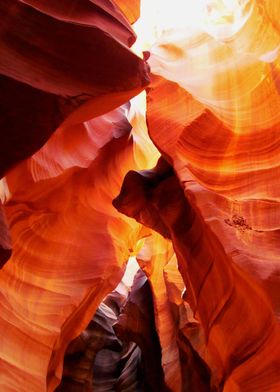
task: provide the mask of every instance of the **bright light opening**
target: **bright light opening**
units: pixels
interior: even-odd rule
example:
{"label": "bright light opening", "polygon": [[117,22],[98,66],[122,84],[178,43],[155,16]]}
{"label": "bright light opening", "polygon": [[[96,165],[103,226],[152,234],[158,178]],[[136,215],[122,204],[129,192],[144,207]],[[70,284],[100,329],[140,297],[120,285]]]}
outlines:
{"label": "bright light opening", "polygon": [[251,13],[254,1],[248,0],[141,0],[141,17],[133,26],[138,36],[138,39],[135,45],[134,50],[139,53],[144,50],[149,50],[153,44],[167,33],[174,31],[180,33],[180,30],[188,30],[191,37],[194,33],[205,32],[213,36],[217,39],[225,40],[229,38],[241,28],[247,20]]}
{"label": "bright light opening", "polygon": [[121,294],[125,296],[127,296],[128,292],[128,290],[132,287],[134,278],[136,274],[139,269],[139,265],[138,264],[135,256],[131,256],[128,261],[127,265],[126,266],[125,272],[123,276],[121,281],[115,290]]}

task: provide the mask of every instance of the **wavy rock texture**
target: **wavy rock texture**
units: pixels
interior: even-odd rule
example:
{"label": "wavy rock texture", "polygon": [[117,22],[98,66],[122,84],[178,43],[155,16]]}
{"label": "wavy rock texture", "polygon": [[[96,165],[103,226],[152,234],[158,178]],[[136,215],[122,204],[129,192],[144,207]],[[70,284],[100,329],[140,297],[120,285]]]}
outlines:
{"label": "wavy rock texture", "polygon": [[[117,315],[107,306],[103,303],[101,303],[95,314],[93,319],[79,337],[74,340],[67,349],[67,353],[64,360],[63,376],[62,381],[56,391],[66,391],[70,390],[81,391],[92,391],[93,375],[93,368],[95,359],[97,354],[101,349],[106,348],[113,351],[120,352],[122,351],[122,345],[115,336],[112,324],[117,321]],[[111,359],[109,355],[109,362]]]}
{"label": "wavy rock texture", "polygon": [[[272,184],[278,177],[279,168],[276,158],[279,152],[279,145],[278,124],[272,128],[265,128],[255,133],[253,132],[249,135],[245,133],[237,134],[220,120],[210,111],[194,100],[192,96],[176,84],[156,78],[154,87],[149,94],[148,120],[151,137],[162,151],[172,156],[175,165],[183,171],[182,166],[188,168],[195,179],[206,188],[232,199],[239,201],[246,199],[268,200],[272,203],[278,201],[279,196],[278,191]],[[169,137],[171,128],[174,132],[174,137]],[[269,182],[264,180],[270,178]]]}
{"label": "wavy rock texture", "polygon": [[222,29],[194,32],[191,37],[187,32],[168,31],[151,51],[150,63],[152,71],[162,76],[154,76],[148,99],[148,119],[150,136],[163,154],[173,165],[188,195],[200,211],[207,223],[219,238],[227,254],[245,271],[255,278],[268,294],[272,302],[274,311],[279,319],[279,273],[280,269],[279,190],[278,186],[280,141],[279,136],[279,26],[278,21],[279,5],[268,1],[251,2],[251,10],[239,30],[227,37],[221,36]]}
{"label": "wavy rock texture", "polygon": [[37,155],[17,166],[6,178],[11,197],[5,206],[13,243],[13,256],[1,271],[1,312],[0,329],[10,332],[1,335],[1,391],[17,391],[20,384],[22,391],[54,390],[58,384],[61,375],[64,352],[69,342],[85,328],[102,299],[117,285],[121,277],[124,265],[137,243],[140,231],[139,225],[121,215],[113,208],[111,201],[117,194],[124,176],[128,168],[140,165],[150,165],[154,158],[146,158],[145,149],[152,152],[153,148],[145,135],[145,130],[139,126],[134,138],[130,133],[131,126],[123,117],[123,109],[117,109],[115,114],[109,114],[107,118],[107,126],[110,130],[101,142],[96,128],[97,146],[93,142],[89,157],[88,138],[94,139],[95,127],[77,127],[76,132],[80,134],[76,141],[77,150],[79,150],[78,139],[82,153],[69,163],[67,159],[56,166],[48,164],[56,154],[57,144],[50,142],[55,148],[48,148],[47,144]]}
{"label": "wavy rock texture", "polygon": [[[93,374],[93,381],[92,390],[101,392],[105,390],[115,390],[121,392],[130,391],[140,391],[143,381],[142,374],[143,376],[142,367],[143,369],[141,349],[133,342],[126,339],[123,341],[118,340],[121,344],[121,351],[114,350],[112,345],[109,347],[103,347],[103,349],[98,352],[94,363]],[[121,311],[127,299],[128,292],[120,297],[118,291],[119,285],[115,291],[105,298],[104,303],[108,303],[114,311],[116,319],[113,325],[113,334],[115,339],[117,339],[115,328],[121,313]]]}
{"label": "wavy rock texture", "polygon": [[[1,273],[1,328],[10,332],[1,338],[1,390],[18,391],[19,385],[22,390],[34,391],[53,390],[59,381],[64,350],[71,339],[79,334],[104,296],[117,284],[124,264],[135,244],[139,227],[119,219],[110,203],[126,171],[124,162],[133,166],[138,153],[142,164],[145,159],[129,135],[131,127],[124,117],[124,109],[91,124],[82,122],[101,115],[117,107],[139,92],[147,82],[147,73],[144,62],[127,49],[135,41],[135,35],[119,9],[110,1],[75,1],[51,2],[33,1],[27,2],[9,1],[0,5],[1,16],[4,21],[0,30],[1,42],[2,104],[1,176],[13,165],[41,147],[64,119],[68,117],[53,141],[35,157],[23,163],[7,176],[5,189],[11,198],[5,207],[10,225],[14,254]],[[122,159],[120,172],[113,174],[110,165],[115,165]],[[103,241],[108,251],[104,256],[98,250],[98,245]],[[56,162],[55,156],[58,151],[70,152]],[[106,170],[103,161],[108,155],[113,158]],[[111,237],[126,231],[125,240]],[[68,114],[86,101],[84,105],[69,118]],[[109,129],[100,140],[100,128]],[[96,257],[100,265],[90,272]],[[73,136],[65,143],[67,132]],[[74,149],[78,150],[74,157],[70,155]]]}
{"label": "wavy rock texture", "polygon": [[[280,383],[279,375],[280,363],[280,353],[278,349],[280,340],[279,327],[267,297],[256,281],[234,264],[230,257],[226,254],[218,238],[204,221],[199,211],[192,200],[188,201],[189,195],[185,195],[178,180],[168,169],[165,175],[158,176],[155,171],[153,178],[150,173],[130,173],[126,176],[119,199],[120,204],[123,195],[127,196],[133,182],[132,177],[142,175],[143,185],[141,195],[144,210],[149,212],[152,217],[147,219],[148,225],[158,217],[169,231],[178,260],[179,266],[187,291],[187,297],[193,309],[201,322],[206,338],[206,350],[204,358],[212,370],[212,384],[214,388],[221,388],[225,391],[240,390],[252,391],[261,388],[273,391],[278,391]],[[134,215],[134,211],[130,209],[130,216]]]}
{"label": "wavy rock texture", "polygon": [[135,36],[129,24],[116,5],[108,0],[91,2],[87,0],[77,1],[69,0],[44,2],[40,0],[26,1],[8,0],[0,5],[0,15],[3,22],[0,28],[0,52],[1,122],[0,177],[13,165],[19,161],[30,156],[43,145],[66,117],[77,108],[82,107],[68,120],[67,124],[79,123],[105,113],[126,102],[133,96],[139,93],[148,82],[147,70],[143,61],[132,53],[129,48],[135,40]]}
{"label": "wavy rock texture", "polygon": [[129,262],[122,280],[115,290],[104,298],[86,329],[75,339],[68,346],[64,360],[62,381],[55,392],[76,392],[114,390],[121,392],[128,391],[142,391],[143,377],[141,355],[141,351],[135,343],[127,341],[126,337],[124,342],[118,339],[113,328],[117,323],[122,309],[127,300],[132,278],[130,278],[131,270],[131,263]]}
{"label": "wavy rock texture", "polygon": [[[28,5],[49,16],[59,20],[81,25],[87,27],[96,27],[106,32],[126,45],[130,45],[135,39],[135,35],[132,29],[128,25],[123,13],[119,10],[116,2],[109,0],[84,0],[80,1],[72,0],[63,0],[58,3],[54,0],[46,2],[43,0],[19,0],[19,1]],[[130,8],[136,13],[136,2],[132,3]],[[123,5],[124,9],[128,9],[129,5]]]}
{"label": "wavy rock texture", "polygon": [[[56,390],[62,392],[67,392],[71,391],[76,392],[113,390],[122,391],[132,390],[136,391],[140,390],[141,356],[141,352],[134,342],[125,343],[118,340],[113,329],[113,325],[117,322],[120,311],[120,305],[127,299],[116,291],[114,291],[101,303],[92,321],[90,322],[85,331],[69,345],[64,361],[64,365],[62,382]],[[107,301],[112,306],[106,306]]]}
{"label": "wavy rock texture", "polygon": [[164,381],[164,375],[161,363],[161,350],[159,338],[155,326],[153,299],[151,289],[148,280],[143,272],[140,269],[135,276],[132,288],[125,305],[121,313],[118,321],[114,327],[116,334],[120,340],[129,342],[133,340],[141,350],[142,361],[143,365],[143,377],[141,390],[146,391],[152,391],[156,390],[164,392],[169,391]]}
{"label": "wavy rock texture", "polygon": [[[279,316],[279,218],[279,187],[275,186],[279,177],[279,95],[278,82],[279,44],[278,5],[269,1],[257,1],[246,6],[248,14],[237,30],[233,31],[231,26],[224,27],[223,22],[214,26],[207,26],[208,32],[165,31],[161,40],[152,47],[149,62],[153,72],[168,80],[156,76],[148,90],[147,113],[150,136],[160,151],[173,166],[184,187],[190,210],[183,204],[174,228],[168,233],[166,214],[172,218],[180,203],[172,205],[175,190],[168,192],[168,187],[176,186],[171,182],[156,193],[154,188],[159,187],[159,179],[155,179],[153,184],[136,174],[129,173],[127,179],[131,184],[139,184],[137,190],[138,196],[134,208],[122,209],[128,214],[172,239],[187,289],[187,297],[194,311],[198,314],[206,336],[206,351],[204,358],[212,370],[212,384],[227,390],[277,390],[279,386],[279,352],[268,354],[279,339],[279,329],[270,306],[272,301],[274,313]],[[226,344],[225,339],[229,339],[230,331],[236,331],[236,340]],[[162,213],[154,192],[165,207]],[[133,203],[126,191],[125,199]],[[135,196],[135,190],[130,188],[130,194]],[[261,285],[270,297],[268,301]]]}
{"label": "wavy rock texture", "polygon": [[125,345],[121,355],[114,352],[109,352],[105,349],[100,351],[97,355],[94,367],[93,381],[93,386],[92,390],[99,391],[109,390],[122,392],[123,391],[133,391],[137,392],[141,390],[142,379],[141,352],[135,343],[132,342]]}
{"label": "wavy rock texture", "polygon": [[198,320],[194,318],[193,313],[189,305],[184,282],[181,274],[178,269],[178,264],[175,252],[163,269],[163,273],[169,304],[171,308],[173,319],[175,323],[175,329],[177,333],[177,342],[182,379],[182,391],[190,391],[197,392],[210,391],[210,371],[203,360],[205,347],[205,341],[202,328]]}
{"label": "wavy rock texture", "polygon": [[143,86],[146,81],[142,71],[144,67],[144,63],[124,46],[131,45],[135,39],[134,34],[129,25],[118,9],[109,1],[74,1],[66,0],[59,3],[52,1],[47,4],[42,1],[21,2],[14,0],[9,0],[0,7],[1,17],[7,22],[1,26],[1,61],[0,72],[5,75],[21,81],[48,92],[60,95],[75,97],[82,95],[100,95],[110,91],[121,91]]}
{"label": "wavy rock texture", "polygon": [[[148,119],[150,135],[163,154],[172,162],[187,192],[192,195],[206,220],[221,240],[228,254],[243,268],[259,280],[270,296],[274,305],[277,315],[279,315],[279,291],[277,287],[279,279],[279,257],[280,249],[278,216],[280,211],[276,198],[279,190],[273,184],[274,173],[278,171],[272,167],[260,171],[260,167],[266,160],[260,151],[271,151],[272,159],[276,159],[275,150],[279,150],[278,131],[263,130],[261,139],[254,137],[248,139],[245,135],[236,136],[231,130],[224,127],[223,123],[178,85],[155,76],[148,97]],[[262,198],[263,192],[270,189],[275,195],[275,199],[268,199]],[[242,159],[247,161],[248,172],[240,173],[237,167],[242,165]],[[169,136],[172,129],[172,140]]]}
{"label": "wavy rock texture", "polygon": [[170,306],[164,275],[164,267],[168,264],[174,253],[172,245],[159,235],[153,234],[153,236],[147,238],[144,248],[142,248],[137,258],[142,269],[148,277],[152,292],[153,298],[156,326],[162,349],[162,358],[161,362],[163,368],[166,385],[173,391],[181,391],[182,387],[181,370],[179,357],[179,353],[176,341],[177,329],[175,324]]}
{"label": "wavy rock texture", "polygon": [[[238,31],[227,37],[221,35],[228,27],[227,22],[222,20],[211,30],[203,31],[204,26],[194,31],[185,29],[165,32],[152,49],[150,61],[153,72],[177,83],[184,88],[198,100],[202,102],[235,134],[257,134],[259,130],[271,128],[279,124],[279,115],[278,111],[279,101],[278,87],[279,79],[278,71],[279,53],[279,27],[278,23],[279,5],[273,4],[271,0],[258,0],[253,2],[244,2],[244,12],[250,14],[244,20]],[[218,28],[217,34],[213,31]],[[230,14],[227,21],[231,20]]]}
{"label": "wavy rock texture", "polygon": [[[64,380],[59,388],[80,388],[68,380],[84,380],[84,365],[77,359],[68,366],[79,347],[80,338],[104,297],[119,283],[129,256],[145,245],[138,257],[148,278],[138,277],[115,330],[125,338],[132,337],[142,350],[147,390],[198,391],[251,392],[278,392],[280,388],[280,305],[279,148],[280,100],[279,89],[279,3],[273,0],[237,1],[234,9],[228,14],[229,2],[215,1],[207,10],[207,22],[200,28],[165,29],[152,47],[149,62],[154,75],[147,91],[147,118],[150,137],[164,158],[150,171],[159,155],[147,135],[142,95],[125,105],[149,83],[148,65],[129,49],[136,39],[130,24],[139,16],[139,1],[83,0],[8,0],[1,3],[0,52],[1,120],[0,177],[7,174],[0,184],[4,205],[0,210],[0,337],[0,392],[53,392],[60,383],[65,352]],[[87,389],[91,388],[93,370],[93,388],[111,388],[116,381],[118,390],[138,390],[139,348],[129,342],[121,352],[104,349],[104,330],[97,337],[95,324],[85,347]],[[112,326],[116,309],[112,300],[98,310],[96,318],[102,313],[102,328],[108,323],[115,344]],[[142,112],[133,113],[134,105],[141,105]],[[120,361],[125,365],[116,373]]]}
{"label": "wavy rock texture", "polygon": [[154,232],[152,236],[147,238],[144,246],[141,250],[138,256],[138,261],[142,269],[146,273],[152,289],[155,312],[155,322],[162,350],[162,366],[164,373],[166,383],[171,391],[210,391],[209,374],[203,372],[205,366],[194,351],[187,337],[188,336],[190,327],[196,326],[199,331],[199,324],[193,317],[187,304],[182,299],[184,288],[184,283],[181,275],[178,270],[177,262],[171,242],[167,240]]}

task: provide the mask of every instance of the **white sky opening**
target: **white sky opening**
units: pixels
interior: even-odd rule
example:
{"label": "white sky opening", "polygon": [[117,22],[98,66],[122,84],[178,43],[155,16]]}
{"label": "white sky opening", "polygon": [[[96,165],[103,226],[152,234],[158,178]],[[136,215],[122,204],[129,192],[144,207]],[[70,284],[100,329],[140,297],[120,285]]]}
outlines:
{"label": "white sky opening", "polygon": [[255,2],[251,0],[141,0],[141,14],[140,18],[133,26],[138,38],[136,43],[133,49],[139,54],[143,51],[147,50],[167,32],[172,31],[180,32],[180,30],[189,30],[190,37],[196,32],[205,32],[213,36],[217,39],[226,40],[242,28],[250,15]]}
{"label": "white sky opening", "polygon": [[121,281],[115,290],[121,294],[126,295],[128,294],[128,289],[132,288],[133,281],[136,274],[139,269],[140,268],[138,264],[135,256],[131,256],[128,261],[126,267],[125,272],[123,276]]}

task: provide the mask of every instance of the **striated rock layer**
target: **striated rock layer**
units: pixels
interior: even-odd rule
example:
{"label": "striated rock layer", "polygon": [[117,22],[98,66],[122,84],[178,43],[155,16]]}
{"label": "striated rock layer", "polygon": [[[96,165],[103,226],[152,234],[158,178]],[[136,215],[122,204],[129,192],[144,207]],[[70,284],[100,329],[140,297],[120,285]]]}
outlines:
{"label": "striated rock layer", "polygon": [[151,392],[157,390],[160,392],[168,392],[169,390],[165,383],[163,370],[161,364],[161,348],[159,338],[155,327],[153,299],[150,285],[143,271],[139,270],[134,279],[132,287],[126,302],[120,314],[118,321],[114,326],[114,330],[121,341],[129,343],[130,341],[135,342],[141,351],[142,372],[141,391]]}
{"label": "striated rock layer", "polygon": [[[8,223],[10,227],[13,254],[0,273],[0,328],[1,332],[0,391],[53,391],[58,384],[61,376],[64,352],[70,341],[84,329],[101,301],[119,282],[124,265],[136,245],[140,226],[119,215],[110,203],[117,192],[128,167],[149,164],[141,150],[144,144],[152,144],[143,136],[138,148],[130,134],[131,127],[125,115],[129,108],[113,110],[141,91],[148,82],[146,64],[128,49],[135,40],[135,34],[118,7],[112,1],[69,1],[55,2],[10,0],[0,5],[0,12],[3,22],[0,29],[0,69],[2,90],[0,176],[22,159],[28,157],[44,144],[55,130],[60,126],[53,139],[31,158],[10,171],[1,187]],[[1,247],[9,249],[6,222],[1,218]],[[1,259],[1,264],[9,257],[5,254]]]}
{"label": "striated rock layer", "polygon": [[[28,1],[8,0],[0,4],[0,15],[3,22],[0,28],[0,59],[1,115],[0,177],[2,177],[9,168],[19,161],[31,155],[42,146],[65,118],[72,112],[86,102],[71,118],[72,123],[74,118],[79,123],[107,112],[122,104],[141,91],[143,86],[148,83],[147,68],[143,61],[132,53],[129,48],[136,39],[134,32],[118,7],[109,0],[102,1],[76,0],[51,1],[33,0]],[[94,101],[88,101],[94,97]]]}
{"label": "striated rock layer", "polygon": [[[23,391],[54,390],[58,384],[61,375],[64,352],[70,341],[77,336],[85,328],[102,299],[115,288],[121,277],[124,265],[137,243],[141,227],[136,223],[119,214],[110,203],[117,194],[128,167],[141,167],[152,163],[145,158],[143,147],[151,151],[152,147],[142,129],[137,131],[141,141],[138,146],[130,132],[131,126],[124,117],[122,109],[117,109],[115,113],[95,120],[92,125],[80,126],[76,128],[80,145],[74,137],[76,147],[82,151],[76,158],[71,155],[71,163],[66,157],[56,165],[50,165],[51,156],[56,157],[57,143],[46,145],[37,155],[21,164],[5,178],[11,196],[5,207],[12,237],[13,254],[0,273],[1,289],[1,310],[0,329],[8,332],[1,335],[1,390],[18,391],[19,383]],[[107,121],[108,134],[104,134],[104,143],[98,135],[98,121]],[[96,138],[97,143],[88,145],[88,140]]]}
{"label": "striated rock layer", "polygon": [[[279,66],[280,4],[273,0],[207,2],[204,24],[181,27],[154,28],[157,37],[151,49],[149,63],[153,73],[147,92],[147,119],[149,139],[145,123],[143,95],[127,103],[149,83],[148,65],[130,50],[136,36],[130,25],[139,17],[139,2],[119,0],[61,0],[8,0],[1,3],[0,52],[1,119],[0,176],[7,175],[1,181],[0,240],[0,390],[4,392],[51,392],[58,388],[71,390],[69,380],[89,380],[81,388],[106,388],[117,378],[119,389],[138,388],[137,370],[140,351],[129,341],[123,358],[112,327],[117,315],[101,302],[119,283],[130,255],[136,255],[146,277],[140,274],[115,327],[118,334],[136,341],[141,349],[147,388],[152,390],[249,392],[280,391],[280,299],[279,280],[280,272],[279,179],[280,121]],[[82,335],[89,324],[85,363],[75,357]],[[116,349],[115,355],[108,355],[104,334],[106,324]],[[99,318],[101,311],[102,329],[91,328],[90,320]],[[172,2],[168,19],[172,22],[172,7],[180,6],[180,1]],[[126,364],[116,376],[120,357]],[[159,156],[158,150],[163,155],[155,168],[150,170]],[[60,387],[64,361],[64,377]]]}
{"label": "striated rock layer", "polygon": [[280,364],[280,358],[279,343],[280,339],[279,326],[273,312],[271,305],[264,292],[250,275],[239,268],[225,252],[221,242],[208,225],[204,221],[200,212],[187,193],[184,193],[177,178],[168,170],[165,175],[158,176],[156,172],[153,177],[145,172],[139,174],[131,172],[126,176],[118,202],[118,207],[122,211],[122,202],[129,192],[133,184],[132,177],[142,175],[142,181],[141,204],[136,199],[132,208],[127,208],[126,213],[137,218],[143,208],[148,226],[153,222],[161,220],[164,227],[162,234],[166,236],[166,228],[177,255],[179,267],[186,287],[188,301],[200,321],[204,331],[206,349],[204,358],[212,370],[212,387],[226,391],[238,390],[251,391],[262,388],[272,391],[278,391],[280,384],[279,374]]}
{"label": "striated rock layer", "polygon": [[[275,185],[277,170],[269,163],[276,158],[280,143],[277,129],[265,129],[257,136],[236,135],[188,93],[176,84],[155,76],[148,95],[148,121],[150,135],[159,149],[173,165],[185,189],[200,210],[204,218],[218,236],[228,254],[240,266],[256,278],[265,289],[271,298],[275,312],[279,317],[279,291],[277,287],[279,280],[280,262],[279,219],[280,209],[277,201],[279,190]],[[262,190],[271,193],[271,199],[262,195]],[[239,171],[237,166],[241,167],[247,165],[247,172]],[[263,164],[265,169],[260,169]]]}

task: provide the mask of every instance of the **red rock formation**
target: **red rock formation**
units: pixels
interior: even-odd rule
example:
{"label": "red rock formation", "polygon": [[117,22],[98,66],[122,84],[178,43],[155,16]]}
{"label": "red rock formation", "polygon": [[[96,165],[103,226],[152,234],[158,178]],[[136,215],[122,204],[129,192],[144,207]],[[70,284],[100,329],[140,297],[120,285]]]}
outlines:
{"label": "red rock formation", "polygon": [[62,122],[71,112],[86,102],[89,102],[71,117],[67,124],[79,123],[105,113],[124,103],[134,95],[140,92],[148,82],[147,70],[143,61],[132,53],[129,48],[135,40],[135,36],[129,24],[116,5],[109,0],[92,2],[87,0],[78,1],[66,0],[60,2],[52,1],[47,2],[38,0],[26,1],[9,0],[0,4],[0,15],[4,22],[0,28],[0,44],[1,130],[2,138],[0,150],[0,176],[2,177],[10,167],[19,161],[31,155],[43,145]]}
{"label": "red rock formation", "polygon": [[[147,64],[128,49],[136,39],[130,24],[139,16],[139,1],[85,0],[7,0],[0,4],[0,65],[1,109],[0,177],[7,174],[1,186],[4,205],[0,211],[0,266],[6,262],[0,273],[0,392],[53,392],[60,382],[64,355],[69,343],[84,331],[103,298],[118,284],[129,255],[138,253],[145,237],[156,238],[151,229],[163,235],[149,245],[150,255],[138,255],[152,288],[153,304],[147,312],[140,341],[148,359],[147,341],[152,345],[155,327],[159,338],[156,351],[161,354],[163,369],[158,361],[155,376],[164,376],[167,386],[176,392],[188,387],[201,392],[209,389],[208,366],[211,372],[211,388],[228,392],[277,392],[280,388],[280,344],[279,322],[280,308],[279,148],[280,101],[279,94],[279,3],[272,0],[213,2],[207,7],[205,23],[194,29],[184,27],[164,29],[152,48],[149,63],[155,75],[148,89],[147,116],[150,137],[164,158],[154,170],[146,171],[155,163],[158,153],[147,136],[143,111],[134,114],[125,103],[149,83]],[[100,388],[106,377],[118,380],[120,390],[138,384],[136,379],[127,387],[127,376],[139,353],[130,345],[126,353],[132,360],[117,377],[112,376],[119,360],[118,353],[111,364],[106,353],[102,352],[94,371],[102,374]],[[141,294],[134,293],[138,311],[149,305]],[[182,279],[176,272],[170,239],[175,250]],[[114,206],[133,220],[119,213],[111,204],[115,197]],[[7,227],[11,229],[12,257],[9,236]],[[149,323],[155,310],[155,325]],[[187,300],[193,312],[188,311]]]}
{"label": "red rock formation", "polygon": [[[95,359],[93,370],[93,379],[92,390],[101,392],[107,389],[115,390],[121,392],[129,390],[134,391],[140,391],[143,381],[141,376],[142,374],[141,351],[139,347],[133,342],[126,339],[123,341],[118,340],[121,344],[121,350],[117,351],[112,344],[99,351]],[[115,291],[111,293],[105,298],[104,303],[107,303],[114,312],[116,318],[113,325],[114,329],[120,314],[122,307],[127,299],[127,295],[121,295],[118,292],[118,286]],[[113,331],[115,339],[118,339],[114,331]]]}
{"label": "red rock formation", "polygon": [[[94,364],[97,354],[101,349],[105,349],[120,353],[119,358],[123,350],[122,345],[115,335],[112,326],[117,320],[117,315],[107,306],[102,302],[97,310],[93,319],[79,337],[72,341],[67,350],[64,360],[63,375],[62,382],[56,390],[57,392],[68,391],[74,391],[78,392],[91,391],[93,387],[93,372]],[[107,355],[110,362],[112,359],[111,355]]]}
{"label": "red rock formation", "polygon": [[11,241],[9,233],[9,229],[7,223],[4,210],[1,201],[0,202],[0,269],[2,268],[5,263],[9,258],[11,255]]}
{"label": "red rock formation", "polygon": [[[62,370],[64,352],[70,341],[77,336],[86,326],[100,302],[119,282],[124,264],[136,245],[140,229],[139,225],[118,213],[111,204],[111,200],[116,196],[128,167],[137,167],[150,164],[142,152],[145,145],[149,148],[144,134],[138,146],[129,132],[131,128],[126,120],[121,120],[124,111],[118,109],[115,114],[109,114],[107,118],[108,135],[104,134],[104,147],[98,135],[98,127],[77,127],[80,143],[86,147],[88,138],[93,139],[96,131],[97,146],[91,143],[91,150],[86,149],[69,163],[67,159],[59,165],[49,165],[51,156],[55,157],[58,145],[50,140],[50,149],[47,145],[36,156],[20,165],[5,178],[12,196],[5,206],[13,243],[13,256],[2,270],[0,275],[1,287],[1,310],[0,329],[10,331],[1,337],[1,390],[16,390],[19,382],[22,386],[22,390],[34,391],[43,390],[53,391],[58,384]],[[23,340],[28,347],[28,351],[21,349]],[[65,138],[60,138],[62,144]]]}
{"label": "red rock formation", "polygon": [[175,324],[167,292],[166,283],[164,277],[164,269],[174,254],[172,245],[160,236],[155,233],[146,239],[144,246],[141,250],[137,258],[142,269],[148,277],[152,292],[153,298],[155,318],[155,323],[160,342],[162,349],[162,367],[164,371],[164,375],[166,384],[172,391],[182,391],[181,369],[179,357],[179,352],[176,341],[177,337],[177,325]]}
{"label": "red rock formation", "polygon": [[52,1],[47,4],[43,1],[27,1],[7,0],[0,8],[1,16],[5,21],[1,28],[2,43],[0,49],[1,59],[0,72],[5,75],[51,93],[70,97],[100,95],[108,92],[128,90],[139,87],[147,83],[143,69],[144,65],[141,60],[130,52],[125,45],[130,46],[136,39],[130,26],[117,8],[112,5],[111,1],[92,1],[84,0],[75,2],[68,0],[58,3]]}
{"label": "red rock formation", "polygon": [[[148,96],[148,121],[150,135],[166,158],[172,162],[187,192],[196,202],[203,216],[220,239],[228,254],[233,257],[234,261],[256,278],[265,288],[272,300],[275,311],[279,316],[279,292],[276,287],[279,277],[279,226],[276,220],[280,212],[277,200],[278,188],[271,185],[277,180],[266,182],[265,178],[273,178],[277,171],[273,164],[280,145],[276,128],[266,129],[256,135],[239,135],[235,134],[184,90],[174,83],[155,77]],[[271,150],[271,158],[266,159],[264,153]],[[272,197],[266,198],[262,192],[269,192]],[[265,162],[265,167],[261,170],[262,163]],[[247,167],[247,170],[242,170],[242,165]]]}
{"label": "red rock formation", "polygon": [[154,317],[153,300],[150,285],[144,273],[140,269],[135,276],[132,288],[126,303],[114,328],[120,340],[129,342],[133,340],[141,350],[141,355],[143,367],[143,376],[141,390],[149,392],[156,390],[160,392],[165,392],[169,391],[164,381],[164,375],[161,360],[161,349],[159,339],[156,330]]}
{"label": "red rock formation", "polygon": [[177,262],[171,242],[154,232],[153,235],[147,238],[144,246],[141,250],[138,256],[138,261],[141,267],[148,277],[152,290],[155,313],[155,319],[156,327],[162,349],[162,367],[164,371],[165,381],[171,391],[210,391],[209,375],[202,361],[193,349],[187,337],[189,331],[189,327],[198,326],[198,322],[194,320],[182,298],[184,287],[184,282],[178,270]]}
{"label": "red rock formation", "polygon": [[250,4],[252,8],[240,29],[232,34],[229,39],[215,35],[222,32],[218,29],[200,33],[189,38],[187,30],[179,34],[168,32],[152,51],[150,59],[153,71],[171,80],[167,81],[157,76],[153,80],[148,99],[148,118],[150,135],[163,154],[173,165],[187,193],[195,202],[204,218],[221,241],[226,252],[243,269],[255,278],[268,294],[272,302],[275,313],[279,316],[279,234],[279,189],[275,185],[278,180],[279,165],[278,158],[280,145],[279,136],[279,71],[278,67],[279,59],[278,46],[279,28],[277,16],[280,8],[269,1],[257,2]]}
{"label": "red rock formation", "polygon": [[[141,216],[141,210],[148,211],[147,224],[160,220],[165,226],[162,234],[166,234],[167,227],[178,259],[179,267],[186,285],[188,298],[193,310],[200,320],[206,336],[206,348],[205,359],[212,371],[212,381],[213,387],[222,388],[225,392],[237,389],[250,391],[257,387],[275,391],[279,388],[280,353],[278,349],[280,336],[279,329],[270,304],[264,292],[254,280],[242,270],[236,266],[225,252],[219,240],[202,218],[201,214],[191,199],[185,196],[177,178],[167,169],[165,177],[163,173],[159,176],[155,173],[130,173],[126,177],[117,203],[120,211],[133,184],[132,178],[142,176],[143,187],[140,196],[142,203],[139,211],[129,207],[124,211],[131,216]],[[135,199],[135,205],[139,207],[139,203]],[[157,230],[161,230],[157,224]]]}

